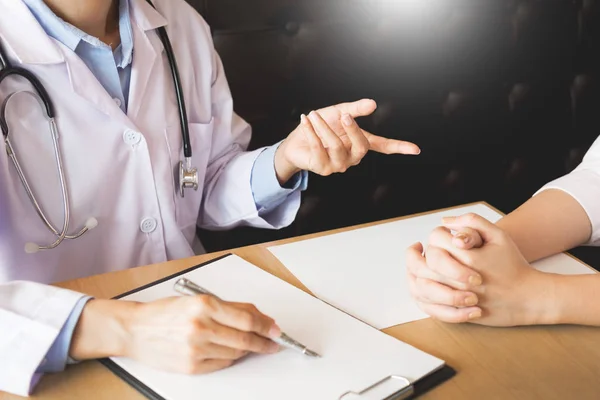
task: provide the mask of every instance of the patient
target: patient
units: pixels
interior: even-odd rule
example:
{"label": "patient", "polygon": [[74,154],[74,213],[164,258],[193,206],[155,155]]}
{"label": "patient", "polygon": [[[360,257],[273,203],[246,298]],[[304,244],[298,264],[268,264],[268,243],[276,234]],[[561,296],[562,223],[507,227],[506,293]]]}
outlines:
{"label": "patient", "polygon": [[408,248],[406,255],[411,294],[424,312],[437,319],[453,323],[469,322],[494,326],[508,326],[546,324],[574,324],[600,326],[600,274],[568,276],[539,272],[529,265],[533,261],[568,250],[583,244],[600,245],[600,137],[592,146],[581,163],[573,172],[546,185],[533,197],[513,212],[494,224],[476,215],[471,214],[443,219],[442,225],[432,232],[426,250],[419,242]]}

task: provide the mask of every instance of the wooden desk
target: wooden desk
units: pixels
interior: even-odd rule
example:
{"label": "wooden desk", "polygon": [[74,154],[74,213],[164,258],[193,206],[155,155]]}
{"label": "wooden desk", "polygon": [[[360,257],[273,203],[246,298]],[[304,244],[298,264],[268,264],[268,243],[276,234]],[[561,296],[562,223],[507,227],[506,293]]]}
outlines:
{"label": "wooden desk", "polygon": [[[386,333],[442,359],[458,371],[455,377],[425,395],[423,399],[531,400],[600,399],[600,329],[569,326],[508,328],[491,328],[473,325],[451,325],[427,319],[387,329]],[[36,389],[34,399],[90,399],[123,400],[144,399],[140,394],[94,360],[70,367],[63,373],[46,376]],[[66,282],[58,285],[90,294],[100,298],[109,298],[223,254],[220,252],[168,263],[143,267]],[[231,252],[304,290],[308,291],[266,248],[274,243],[269,243],[236,249]],[[280,244],[356,228],[353,227],[276,242]],[[14,400],[20,397],[0,393],[0,400]]]}

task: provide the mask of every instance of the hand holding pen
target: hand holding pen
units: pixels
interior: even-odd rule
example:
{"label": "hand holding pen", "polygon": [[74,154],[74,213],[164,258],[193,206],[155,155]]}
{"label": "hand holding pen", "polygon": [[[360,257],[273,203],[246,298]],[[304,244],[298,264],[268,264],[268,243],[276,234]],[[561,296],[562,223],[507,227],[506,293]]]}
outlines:
{"label": "hand holding pen", "polygon": [[[321,356],[319,354],[309,349],[302,344],[281,331],[277,325],[273,325],[273,327],[269,332],[268,337],[275,343],[302,353],[307,356],[317,358]],[[174,288],[176,291],[182,294],[191,296],[202,295],[218,299],[218,297],[214,294],[185,278],[180,278],[175,283]],[[257,311],[254,306],[250,306],[253,310]]]}

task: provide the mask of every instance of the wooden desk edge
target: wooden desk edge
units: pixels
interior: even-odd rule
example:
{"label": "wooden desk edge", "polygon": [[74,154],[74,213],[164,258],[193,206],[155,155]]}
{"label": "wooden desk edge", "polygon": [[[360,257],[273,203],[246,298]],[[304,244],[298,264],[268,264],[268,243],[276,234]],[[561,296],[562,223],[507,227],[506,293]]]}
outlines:
{"label": "wooden desk edge", "polygon": [[[427,215],[477,205],[483,205],[503,216],[507,215],[485,201],[475,201],[477,202],[468,203],[397,217],[340,228],[313,233],[275,241],[267,242],[205,254],[197,255],[186,259],[169,261],[165,263],[137,267],[126,270],[110,272],[105,275],[116,275],[120,273],[137,271],[141,269],[157,268],[159,266],[172,265],[176,263],[180,264],[170,273],[175,273],[182,270],[219,257],[227,253],[235,254],[256,265],[260,268],[268,271],[265,266],[245,254],[249,249],[256,248],[260,248],[264,250],[281,269],[287,272],[288,277],[294,280],[293,284],[309,293],[312,293],[278,260],[267,248],[334,234],[383,224]],[[94,276],[55,283],[54,285],[61,287],[83,284],[87,280]],[[568,253],[563,253],[579,262],[594,272],[597,272],[594,268],[573,255]],[[142,284],[151,283],[149,281]]]}

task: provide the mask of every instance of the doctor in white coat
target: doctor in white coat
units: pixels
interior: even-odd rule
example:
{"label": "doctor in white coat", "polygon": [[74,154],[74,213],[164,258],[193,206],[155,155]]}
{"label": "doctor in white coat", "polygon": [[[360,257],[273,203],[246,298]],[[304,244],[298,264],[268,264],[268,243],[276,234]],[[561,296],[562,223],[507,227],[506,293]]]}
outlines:
{"label": "doctor in white coat", "polygon": [[[25,243],[51,244],[56,238],[39,218],[7,153],[4,141],[0,145],[0,390],[27,396],[43,372],[62,370],[68,362],[111,356],[131,357],[159,368],[188,373],[202,373],[224,368],[249,352],[275,352],[269,337],[280,334],[276,323],[250,305],[226,303],[203,296],[170,299],[148,304],[93,299],[83,294],[52,287],[50,283],[191,256],[203,250],[195,237],[196,225],[215,230],[245,225],[278,229],[293,222],[309,170],[322,175],[341,172],[358,163],[369,150],[387,153],[419,154],[415,144],[382,138],[361,130],[353,118],[371,114],[377,106],[372,99],[337,105],[310,113],[281,144],[246,152],[251,133],[249,125],[234,113],[232,99],[220,60],[213,47],[210,31],[203,19],[182,0],[154,0],[155,9],[144,0],[0,0],[0,41],[11,64],[26,69],[39,78],[54,103],[71,209],[70,234],[78,231],[91,219],[98,225],[78,239],[63,241],[58,247],[31,254],[24,252]],[[63,226],[63,203],[51,138],[43,111],[32,97],[19,94],[5,104],[11,141],[40,205],[55,226]],[[182,140],[175,92],[166,55],[155,29],[166,26],[179,68],[187,107],[194,166],[199,170],[199,190],[188,190],[183,198],[178,194],[174,172],[182,156]],[[13,93],[32,88],[26,81],[15,77],[4,80],[0,86],[0,103]]]}

